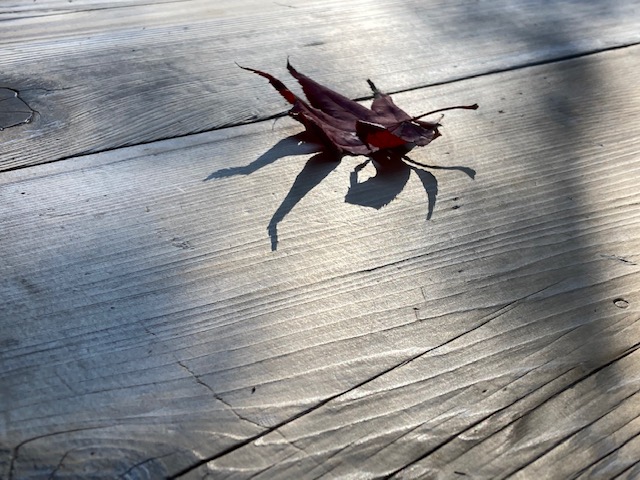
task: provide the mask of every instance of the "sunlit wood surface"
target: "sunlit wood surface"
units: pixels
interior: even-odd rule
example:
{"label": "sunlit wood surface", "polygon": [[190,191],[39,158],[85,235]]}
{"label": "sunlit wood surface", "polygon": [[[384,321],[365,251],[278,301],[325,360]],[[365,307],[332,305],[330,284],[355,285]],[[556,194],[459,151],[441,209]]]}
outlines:
{"label": "sunlit wood surface", "polygon": [[[0,479],[116,478],[256,479],[378,478],[489,479],[639,478],[640,468],[640,7],[632,0],[585,1],[259,0],[178,1],[14,0],[0,4],[0,120],[6,128],[0,131]],[[264,79],[238,68],[235,63],[267,71],[294,87],[285,67],[287,56],[300,71],[350,97],[369,102],[368,77],[412,115],[455,104],[479,103],[480,110],[447,112],[440,139],[409,154],[416,161],[441,167],[425,173],[407,167],[378,174],[360,156],[327,162],[312,144],[300,142],[301,125],[281,115],[288,105]]]}

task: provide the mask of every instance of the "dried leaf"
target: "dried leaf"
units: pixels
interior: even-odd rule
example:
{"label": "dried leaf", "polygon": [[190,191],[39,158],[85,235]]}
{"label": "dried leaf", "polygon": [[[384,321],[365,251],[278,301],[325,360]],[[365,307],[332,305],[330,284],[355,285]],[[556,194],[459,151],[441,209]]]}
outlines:
{"label": "dried leaf", "polygon": [[392,151],[403,154],[409,151],[416,146],[425,146],[439,136],[439,123],[419,120],[427,115],[453,109],[477,109],[478,105],[457,106],[440,109],[413,117],[396,106],[389,95],[381,93],[369,79],[368,82],[374,94],[374,98],[370,109],[320,84],[298,71],[288,62],[287,67],[292,76],[299,82],[306,97],[306,101],[293,93],[279,80],[265,72],[245,67],[240,67],[255,73],[267,79],[286,100],[294,106],[288,112],[290,116],[304,125],[307,130],[328,146],[336,150],[341,154],[370,156],[379,152]]}

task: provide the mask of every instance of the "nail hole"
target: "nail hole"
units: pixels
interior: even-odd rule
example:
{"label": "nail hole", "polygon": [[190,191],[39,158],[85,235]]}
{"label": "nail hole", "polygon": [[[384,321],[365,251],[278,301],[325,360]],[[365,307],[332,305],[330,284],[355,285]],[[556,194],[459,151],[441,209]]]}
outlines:
{"label": "nail hole", "polygon": [[629,302],[622,298],[617,298],[613,300],[614,305],[619,308],[623,309],[628,308],[629,304]]}

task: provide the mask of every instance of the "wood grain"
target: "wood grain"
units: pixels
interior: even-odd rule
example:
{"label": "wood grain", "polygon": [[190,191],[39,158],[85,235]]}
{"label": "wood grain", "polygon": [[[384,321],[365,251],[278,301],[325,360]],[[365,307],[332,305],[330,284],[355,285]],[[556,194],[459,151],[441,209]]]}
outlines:
{"label": "wood grain", "polygon": [[2,27],[0,59],[4,71],[0,86],[15,89],[36,113],[32,123],[0,132],[0,171],[138,144],[256,121],[285,112],[286,105],[263,80],[237,68],[233,62],[270,71],[286,79],[285,67],[287,55],[304,72],[353,98],[371,95],[365,80],[370,77],[385,91],[396,92],[511,68],[640,42],[640,20],[634,2],[623,0],[595,2],[564,0],[540,7],[538,1],[506,0],[491,2],[396,0],[360,0],[348,2],[328,0],[274,2],[185,0],[169,2],[113,1],[55,1],[46,2],[16,1],[0,8]]}
{"label": "wood grain", "polygon": [[[419,162],[475,169],[475,180],[456,170],[434,170],[438,193],[432,220],[425,222],[429,193],[413,171],[405,185],[402,171],[383,180],[353,180],[352,171],[363,159],[347,157],[339,164],[308,161],[310,149],[287,137],[301,131],[290,119],[241,126],[3,173],[0,177],[0,312],[0,453],[0,476],[11,479],[91,476],[95,478],[313,478],[328,477],[551,478],[637,476],[640,280],[639,103],[634,84],[640,72],[640,47],[629,48],[407,92],[393,97],[400,106],[419,112],[444,103],[479,102],[481,110],[446,114],[442,138],[411,155]],[[278,249],[273,253],[267,227],[280,214]],[[399,191],[397,198],[381,208],[370,208],[378,198]]]}

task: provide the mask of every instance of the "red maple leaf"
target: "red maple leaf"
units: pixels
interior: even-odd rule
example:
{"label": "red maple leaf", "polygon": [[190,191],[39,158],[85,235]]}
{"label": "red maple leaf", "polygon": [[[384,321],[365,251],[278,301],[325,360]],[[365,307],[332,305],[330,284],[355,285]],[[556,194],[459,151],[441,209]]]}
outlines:
{"label": "red maple leaf", "polygon": [[371,81],[367,80],[374,94],[374,98],[370,109],[318,83],[295,69],[288,61],[287,67],[292,76],[299,82],[306,97],[307,101],[299,97],[289,90],[280,80],[265,72],[245,67],[240,67],[255,73],[267,79],[286,100],[294,106],[287,113],[293,118],[303,124],[307,130],[318,138],[326,145],[336,150],[339,154],[356,155],[371,155],[388,151],[404,154],[416,146],[425,146],[439,136],[439,123],[419,120],[425,116],[452,109],[478,109],[478,104],[443,108],[412,117],[396,105],[389,95],[381,93]]}

